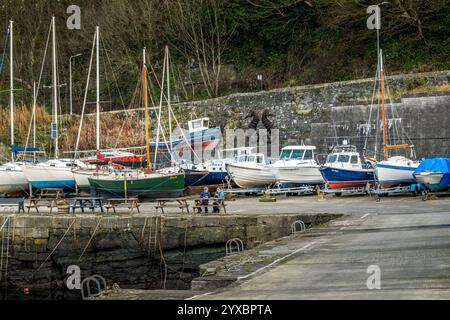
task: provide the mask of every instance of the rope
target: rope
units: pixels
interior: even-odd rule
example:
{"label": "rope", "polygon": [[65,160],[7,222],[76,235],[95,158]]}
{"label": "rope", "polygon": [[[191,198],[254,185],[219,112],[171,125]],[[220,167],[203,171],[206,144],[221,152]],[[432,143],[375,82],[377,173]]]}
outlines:
{"label": "rope", "polygon": [[165,289],[166,287],[167,278],[168,272],[167,274],[168,266],[164,257],[162,244],[163,226],[163,218],[161,215],[160,220],[160,230],[159,245],[160,257],[160,261],[164,263],[164,277],[162,283],[162,288]]}
{"label": "rope", "polygon": [[101,217],[98,222],[96,228],[95,228],[93,233],[91,237],[85,247],[83,251],[82,252],[82,253],[78,259],[78,261],[80,261],[85,252],[89,246],[95,235],[97,230],[98,230],[98,229],[103,218],[104,217]]}
{"label": "rope", "polygon": [[[0,281],[2,280],[3,266],[3,262],[4,244],[4,230],[2,233],[1,244],[0,261]],[[1,232],[9,219],[9,215],[5,220],[3,225],[0,229]]]}
{"label": "rope", "polygon": [[33,275],[40,270],[47,261],[56,250],[58,247],[60,245],[67,234],[72,227],[76,220],[76,218],[74,218],[74,219],[67,229],[64,234],[48,256],[46,258],[39,267],[33,274]]}
{"label": "rope", "polygon": [[5,272],[5,292],[6,290],[7,285],[8,265],[9,256],[10,238],[11,224],[11,220],[9,216],[8,218],[7,239],[6,251],[6,255]]}

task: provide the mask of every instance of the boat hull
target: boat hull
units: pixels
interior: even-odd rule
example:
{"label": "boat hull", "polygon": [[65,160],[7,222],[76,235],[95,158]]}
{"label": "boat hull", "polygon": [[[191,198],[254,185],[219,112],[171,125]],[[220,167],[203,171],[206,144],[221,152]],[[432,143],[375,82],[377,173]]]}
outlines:
{"label": "boat hull", "polygon": [[319,170],[319,166],[281,166],[273,168],[276,175],[276,179],[280,184],[285,185],[293,186],[298,185],[314,185],[324,183],[323,178]]}
{"label": "boat hull", "polygon": [[365,186],[369,183],[370,184],[375,182],[375,176],[374,171],[370,169],[356,170],[345,169],[329,167],[321,166],[320,171],[324,179],[328,184],[329,188],[336,189]]}
{"label": "boat hull", "polygon": [[198,170],[184,169],[184,173],[185,171],[186,187],[193,186],[198,186],[219,185],[225,183],[228,173],[220,171],[214,172],[206,170]]}
{"label": "boat hull", "polygon": [[408,166],[395,165],[379,163],[375,166],[375,170],[378,183],[384,188],[401,185],[408,185],[414,183],[415,181],[413,174],[417,166],[414,167]]}
{"label": "boat hull", "polygon": [[276,177],[271,168],[264,166],[251,166],[243,164],[228,164],[228,171],[236,185],[242,188],[250,188],[258,186],[267,186],[276,183]]}
{"label": "boat hull", "polygon": [[73,170],[73,173],[77,187],[80,191],[89,192],[91,188],[91,186],[89,182],[89,177],[97,175],[98,176],[108,176],[108,173],[100,172],[96,170],[86,170],[76,169],[78,170]]}
{"label": "boat hull", "polygon": [[99,193],[105,196],[122,197],[136,197],[150,199],[173,197],[178,197],[184,195],[185,185],[185,181],[184,174],[164,175],[157,175],[146,177],[130,178],[125,181],[122,177],[116,179],[109,177],[89,177],[88,179],[91,187],[92,187]]}
{"label": "boat hull", "polygon": [[441,173],[435,172],[421,172],[423,173],[418,173],[414,175],[417,182],[424,185],[427,189],[433,192],[445,191],[449,189],[450,189],[450,185],[441,182],[445,180],[445,179],[450,180],[450,174]]}
{"label": "boat hull", "polygon": [[22,192],[28,192],[29,186],[28,180],[25,175],[23,171],[19,170],[4,170],[0,169],[0,193],[5,194],[10,194]]}
{"label": "boat hull", "polygon": [[70,167],[64,168],[65,167],[60,167],[42,166],[36,165],[34,166],[23,166],[23,170],[25,175],[28,180],[30,185],[34,188],[40,189],[45,188],[61,188],[69,190],[74,190],[76,186],[75,179]]}

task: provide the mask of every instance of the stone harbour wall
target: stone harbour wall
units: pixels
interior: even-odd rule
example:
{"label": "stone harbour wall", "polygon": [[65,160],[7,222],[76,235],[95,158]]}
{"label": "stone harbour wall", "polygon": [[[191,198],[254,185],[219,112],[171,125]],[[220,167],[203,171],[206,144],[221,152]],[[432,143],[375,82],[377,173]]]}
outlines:
{"label": "stone harbour wall", "polygon": [[[80,266],[82,279],[97,274],[105,278],[109,285],[116,283],[125,288],[154,289],[158,288],[177,289],[189,289],[191,280],[199,274],[198,266],[209,261],[215,260],[225,255],[225,244],[229,239],[240,238],[247,248],[288,235],[293,221],[300,219],[310,226],[323,223],[339,216],[330,214],[309,215],[305,214],[267,216],[195,216],[163,217],[159,216],[119,217],[89,217],[16,215],[8,219],[6,215],[0,215],[0,227],[5,224],[4,228],[1,232],[3,238],[0,288],[10,288],[12,293],[20,296],[23,288],[29,288],[33,291],[40,290],[51,294],[52,290],[65,289],[65,279],[68,266],[75,265]],[[66,291],[61,293],[70,297],[74,293]]]}
{"label": "stone harbour wall", "polygon": [[[211,118],[212,125],[219,126],[223,129],[230,128],[247,128],[251,120],[246,118],[253,110],[260,116],[266,108],[273,116],[269,118],[275,128],[279,129],[281,146],[300,143],[313,144],[318,147],[318,153],[325,154],[329,152],[331,146],[335,144],[338,136],[340,142],[345,138],[361,151],[364,145],[374,86],[374,79],[359,80],[286,88],[260,92],[235,94],[214,99],[177,104],[173,107],[180,114],[189,114],[193,117],[207,116]],[[450,139],[450,92],[445,91],[450,82],[450,71],[401,75],[386,77],[396,112],[391,114],[391,101],[387,101],[387,111],[392,130],[392,123],[402,124],[404,131],[401,136],[409,138],[415,146],[418,157],[450,156],[448,147]],[[374,151],[376,142],[380,145],[381,134],[375,139],[375,129],[379,126],[376,107],[372,111],[371,123],[372,133],[369,137],[367,150]],[[409,96],[407,92],[413,92],[417,87],[424,91],[429,88],[430,92],[421,93],[417,96]],[[431,87],[445,87],[443,92],[433,93]],[[259,128],[264,128],[260,122]]]}

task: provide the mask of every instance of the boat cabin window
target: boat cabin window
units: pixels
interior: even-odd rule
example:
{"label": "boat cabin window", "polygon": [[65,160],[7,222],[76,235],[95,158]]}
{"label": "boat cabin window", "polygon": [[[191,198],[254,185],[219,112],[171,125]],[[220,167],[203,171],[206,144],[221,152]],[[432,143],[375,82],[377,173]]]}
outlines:
{"label": "boat cabin window", "polygon": [[291,154],[292,150],[282,150],[280,156],[280,160],[285,160],[285,161],[290,159]]}
{"label": "boat cabin window", "polygon": [[350,156],[348,155],[339,155],[338,160],[338,162],[348,163],[350,159]]}
{"label": "boat cabin window", "polygon": [[205,119],[203,121],[203,128],[208,128],[209,126],[209,120]]}
{"label": "boat cabin window", "polygon": [[256,157],[256,162],[258,163],[262,163],[260,164],[264,163],[264,160],[262,155],[260,155]]}
{"label": "boat cabin window", "polygon": [[291,159],[294,160],[302,160],[304,152],[304,150],[293,150],[292,152]]}
{"label": "boat cabin window", "polygon": [[351,163],[354,164],[358,164],[358,156],[357,155],[353,155],[351,158]]}
{"label": "boat cabin window", "polygon": [[306,150],[304,155],[303,160],[312,160],[313,158],[313,151],[311,150]]}
{"label": "boat cabin window", "polygon": [[199,129],[202,127],[202,121],[200,120],[196,121],[192,121],[191,123],[192,127],[192,130]]}
{"label": "boat cabin window", "polygon": [[248,158],[248,162],[254,162],[255,160],[255,156],[249,156]]}
{"label": "boat cabin window", "polygon": [[326,162],[328,163],[332,163],[336,162],[337,156],[336,154],[332,154],[328,156]]}

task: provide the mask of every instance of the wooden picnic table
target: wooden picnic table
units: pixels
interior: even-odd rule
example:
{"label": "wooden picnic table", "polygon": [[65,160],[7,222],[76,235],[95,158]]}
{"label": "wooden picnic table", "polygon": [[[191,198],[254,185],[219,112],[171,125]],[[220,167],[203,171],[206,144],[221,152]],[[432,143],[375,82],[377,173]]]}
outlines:
{"label": "wooden picnic table", "polygon": [[18,211],[19,214],[22,210],[22,212],[25,213],[24,206],[24,198],[0,198],[0,207],[17,207]]}
{"label": "wooden picnic table", "polygon": [[115,214],[116,212],[116,208],[119,206],[127,206],[130,210],[131,213],[135,208],[140,214],[140,204],[138,198],[109,198],[111,199],[107,199],[107,203],[105,206],[107,210],[107,214],[111,208]]}
{"label": "wooden picnic table", "polygon": [[181,213],[184,213],[184,209],[186,209],[188,214],[189,214],[189,207],[188,200],[192,200],[192,197],[181,197],[177,198],[160,198],[155,200],[159,203],[155,206],[156,210],[156,214],[157,213],[159,208],[164,215],[164,208],[173,207],[177,207],[181,209]]}
{"label": "wooden picnic table", "polygon": [[[225,213],[227,213],[226,210],[226,205],[223,198],[211,197],[209,198],[194,198],[194,204],[193,209],[197,209],[201,210],[201,208],[205,208],[205,209],[209,207],[218,207],[220,212],[220,208],[223,208]],[[204,200],[208,200],[208,204],[202,204],[202,200],[203,202]],[[218,200],[222,200],[222,203],[217,203]],[[218,204],[213,204],[216,203]]]}
{"label": "wooden picnic table", "polygon": [[62,188],[43,188],[33,197],[29,198],[29,205],[27,206],[28,210],[27,213],[29,213],[31,208],[35,208],[37,213],[39,213],[38,208],[42,206],[47,206],[50,210],[51,215],[53,208],[57,206],[57,201],[65,198],[64,189]]}
{"label": "wooden picnic table", "polygon": [[94,214],[95,208],[100,208],[100,209],[102,213],[104,212],[103,205],[103,198],[99,197],[76,197],[72,199],[72,202],[70,206],[72,210],[72,213],[75,214],[75,209],[79,208],[84,214],[84,209],[88,208],[88,209],[92,210],[92,214],[93,212]]}

